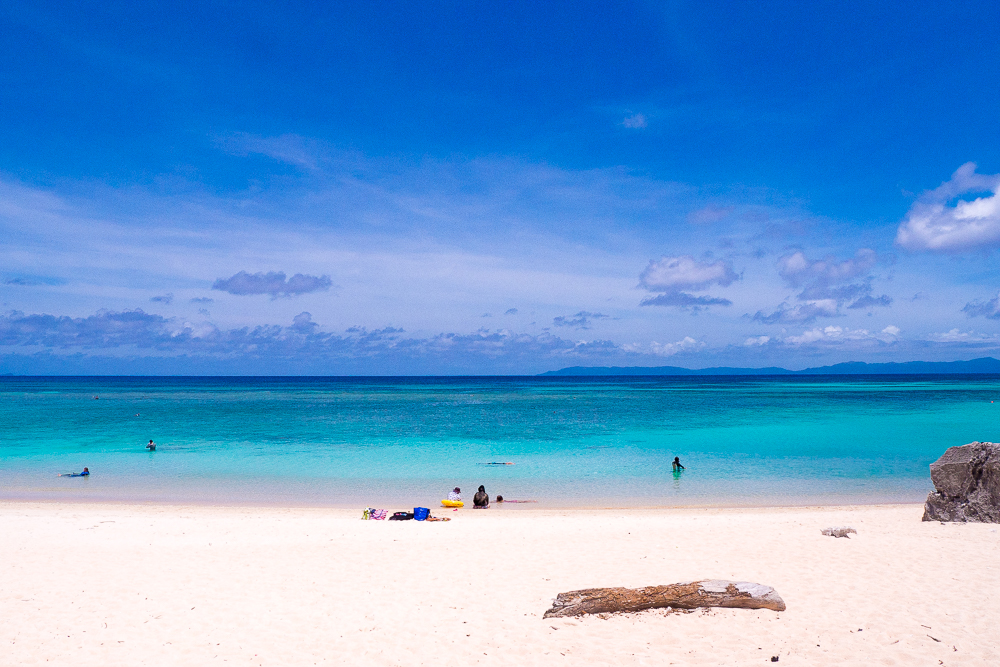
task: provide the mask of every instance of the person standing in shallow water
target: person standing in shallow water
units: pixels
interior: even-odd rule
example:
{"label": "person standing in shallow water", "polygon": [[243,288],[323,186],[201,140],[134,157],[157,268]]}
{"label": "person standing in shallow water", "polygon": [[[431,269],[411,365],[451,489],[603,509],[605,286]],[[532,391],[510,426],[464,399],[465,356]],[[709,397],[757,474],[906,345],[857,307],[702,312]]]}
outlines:
{"label": "person standing in shallow water", "polygon": [[679,457],[675,457],[672,463],[672,472],[678,472],[686,468],[679,462]]}
{"label": "person standing in shallow water", "polygon": [[148,444],[146,445],[146,449],[150,450],[151,451],[155,451],[156,449],[156,445],[152,439],[150,439]]}
{"label": "person standing in shallow water", "polygon": [[474,509],[484,509],[489,508],[490,501],[483,485],[480,485],[476,494],[475,495],[473,500],[474,504]]}

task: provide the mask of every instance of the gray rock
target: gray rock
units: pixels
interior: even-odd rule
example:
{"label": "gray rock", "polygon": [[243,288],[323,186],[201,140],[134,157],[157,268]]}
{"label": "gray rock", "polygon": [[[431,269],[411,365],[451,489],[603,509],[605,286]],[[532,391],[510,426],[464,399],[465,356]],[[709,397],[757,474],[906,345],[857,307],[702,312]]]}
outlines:
{"label": "gray rock", "polygon": [[1000,444],[989,442],[974,442],[966,445],[949,448],[930,468],[932,481],[936,490],[929,494],[925,504],[924,521],[959,522],[977,522],[1000,523]]}
{"label": "gray rock", "polygon": [[851,527],[832,527],[821,530],[821,533],[826,536],[831,536],[839,538],[849,538],[849,533],[857,534],[857,531]]}

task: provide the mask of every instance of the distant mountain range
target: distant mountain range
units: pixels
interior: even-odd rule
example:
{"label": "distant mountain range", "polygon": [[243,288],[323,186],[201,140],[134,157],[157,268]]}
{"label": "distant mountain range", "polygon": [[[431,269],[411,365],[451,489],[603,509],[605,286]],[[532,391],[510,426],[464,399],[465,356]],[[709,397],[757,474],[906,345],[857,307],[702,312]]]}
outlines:
{"label": "distant mountain range", "polygon": [[755,368],[717,367],[694,369],[671,366],[648,367],[570,367],[538,374],[542,376],[630,376],[643,375],[658,376],[681,375],[897,375],[920,374],[1000,374],[1000,360],[990,357],[965,361],[943,362],[916,361],[899,363],[879,363],[849,362],[794,371],[778,367]]}

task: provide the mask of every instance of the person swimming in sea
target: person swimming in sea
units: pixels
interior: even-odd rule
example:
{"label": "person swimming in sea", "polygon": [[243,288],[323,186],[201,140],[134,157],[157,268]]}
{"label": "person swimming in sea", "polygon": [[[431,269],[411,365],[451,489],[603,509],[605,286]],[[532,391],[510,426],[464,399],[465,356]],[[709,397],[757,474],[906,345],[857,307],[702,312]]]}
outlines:
{"label": "person swimming in sea", "polygon": [[485,491],[484,485],[480,485],[477,492],[474,496],[473,502],[474,504],[474,509],[485,509],[489,508],[490,500],[488,495]]}
{"label": "person swimming in sea", "polygon": [[686,468],[679,462],[679,457],[675,457],[672,463],[672,469],[675,473]]}
{"label": "person swimming in sea", "polygon": [[461,502],[462,500],[461,494],[461,490],[459,487],[455,487],[448,495],[448,501]]}
{"label": "person swimming in sea", "polygon": [[84,467],[82,473],[63,473],[58,476],[78,477],[90,476],[89,467]]}
{"label": "person swimming in sea", "polygon": [[145,448],[151,451],[155,451],[156,449],[156,445],[152,439],[150,439],[148,444],[147,444]]}

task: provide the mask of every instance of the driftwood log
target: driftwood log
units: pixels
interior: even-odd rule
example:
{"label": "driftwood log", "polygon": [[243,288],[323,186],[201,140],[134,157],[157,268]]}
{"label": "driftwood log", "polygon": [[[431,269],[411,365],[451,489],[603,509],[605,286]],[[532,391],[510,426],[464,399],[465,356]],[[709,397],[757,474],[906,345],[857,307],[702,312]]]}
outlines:
{"label": "driftwood log", "polygon": [[579,590],[559,594],[553,602],[552,608],[545,612],[544,617],[568,617],[586,614],[641,611],[646,609],[665,608],[689,609],[707,607],[785,610],[787,605],[772,587],[756,583],[719,580],[702,580],[668,585],[646,587],[637,589],[619,588],[600,588]]}

